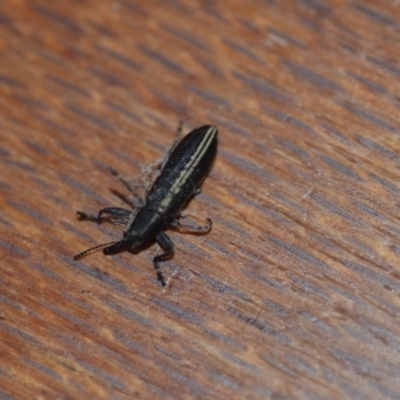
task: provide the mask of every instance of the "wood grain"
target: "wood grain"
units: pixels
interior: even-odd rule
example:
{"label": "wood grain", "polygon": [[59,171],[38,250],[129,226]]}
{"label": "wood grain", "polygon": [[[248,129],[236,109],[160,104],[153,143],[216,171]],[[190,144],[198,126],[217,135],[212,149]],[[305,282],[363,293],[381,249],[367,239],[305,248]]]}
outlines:
{"label": "wood grain", "polygon": [[[0,399],[326,399],[400,399],[400,220],[399,216],[400,166],[398,154],[400,131],[400,10],[398,2],[352,1],[193,1],[75,0],[50,2],[43,0],[1,0],[0,9]],[[77,221],[74,210],[93,212],[108,205],[123,205],[113,191],[125,193],[120,183],[106,171],[110,165],[131,180],[139,173],[142,165],[153,162],[172,142],[180,119],[186,131],[203,124],[218,124],[220,135],[218,157],[201,193],[187,209],[199,218],[213,218],[213,230],[206,236],[171,234],[176,246],[175,258],[163,264],[164,275],[170,279],[167,289],[160,288],[152,264],[153,247],[134,256],[128,252],[107,258],[98,252],[78,262],[71,257],[88,247],[122,237],[120,228]]]}

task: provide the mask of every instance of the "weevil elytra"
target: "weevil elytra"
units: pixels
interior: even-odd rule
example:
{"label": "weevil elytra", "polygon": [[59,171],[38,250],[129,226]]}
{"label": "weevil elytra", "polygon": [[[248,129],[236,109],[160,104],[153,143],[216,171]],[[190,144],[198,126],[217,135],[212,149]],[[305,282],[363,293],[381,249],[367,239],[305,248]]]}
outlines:
{"label": "weevil elytra", "polygon": [[218,129],[211,125],[204,125],[188,133],[175,147],[171,148],[169,154],[162,164],[160,173],[149,189],[145,191],[145,199],[143,200],[126,181],[114,172],[134,196],[136,209],[132,210],[116,207],[110,207],[99,210],[97,217],[78,211],[77,213],[80,219],[93,221],[99,223],[106,220],[128,226],[121,240],[95,246],[76,255],[74,259],[80,259],[94,250],[103,247],[104,255],[111,255],[129,249],[137,251],[155,242],[163,249],[164,253],[154,256],[153,261],[157,276],[162,286],[166,285],[159,263],[172,257],[174,250],[174,244],[164,230],[171,227],[189,232],[208,233],[212,225],[211,219],[207,219],[207,223],[202,226],[181,224],[180,219],[184,217],[183,210],[188,201],[195,195],[201,192],[200,185],[210,169],[216,154]]}

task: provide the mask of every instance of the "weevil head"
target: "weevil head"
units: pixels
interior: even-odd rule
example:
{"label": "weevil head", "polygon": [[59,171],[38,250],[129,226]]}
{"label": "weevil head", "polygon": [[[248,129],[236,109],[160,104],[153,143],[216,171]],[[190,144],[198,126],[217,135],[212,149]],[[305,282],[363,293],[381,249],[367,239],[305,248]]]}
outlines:
{"label": "weevil head", "polygon": [[110,255],[118,253],[125,250],[139,250],[142,246],[142,241],[137,237],[132,237],[131,235],[127,236],[125,232],[124,237],[121,241],[120,241],[114,244],[103,249],[103,253],[106,255]]}

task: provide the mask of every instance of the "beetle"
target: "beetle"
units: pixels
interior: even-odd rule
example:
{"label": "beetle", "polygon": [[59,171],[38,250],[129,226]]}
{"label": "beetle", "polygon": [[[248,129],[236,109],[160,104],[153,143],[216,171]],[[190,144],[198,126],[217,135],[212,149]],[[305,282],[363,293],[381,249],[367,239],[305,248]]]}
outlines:
{"label": "beetle", "polygon": [[204,125],[191,131],[177,144],[172,146],[161,166],[161,172],[147,191],[145,201],[141,198],[129,184],[113,170],[111,172],[120,179],[130,191],[134,197],[134,211],[117,207],[110,207],[101,209],[96,217],[77,210],[78,217],[83,220],[88,220],[100,223],[106,220],[127,226],[122,239],[118,241],[102,244],[88,249],[74,256],[75,261],[97,249],[103,247],[104,255],[112,255],[124,250],[130,250],[139,251],[143,248],[155,242],[163,249],[164,253],[154,256],[153,262],[157,277],[162,286],[166,285],[159,263],[172,257],[174,250],[174,244],[165,231],[168,227],[195,233],[208,233],[212,226],[212,221],[208,217],[206,225],[183,224],[179,221],[185,217],[183,210],[190,199],[201,192],[201,184],[211,168],[216,154],[218,130],[216,126],[210,125]]}

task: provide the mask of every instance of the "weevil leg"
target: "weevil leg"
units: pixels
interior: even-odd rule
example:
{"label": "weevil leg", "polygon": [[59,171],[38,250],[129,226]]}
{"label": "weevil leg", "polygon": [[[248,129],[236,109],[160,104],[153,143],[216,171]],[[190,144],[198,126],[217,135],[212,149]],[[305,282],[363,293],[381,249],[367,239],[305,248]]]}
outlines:
{"label": "weevil leg", "polygon": [[109,207],[103,209],[99,211],[98,216],[99,219],[108,220],[115,223],[123,225],[127,225],[131,220],[133,215],[135,215],[134,211],[121,208],[117,207]]}
{"label": "weevil leg", "polygon": [[[140,187],[141,186],[137,184],[133,185],[129,184],[117,171],[110,167],[109,168],[110,173],[118,179],[126,188],[131,194],[133,197],[133,203],[135,207],[139,208],[143,207],[145,203],[141,196],[136,193],[136,189]],[[127,202],[131,204],[129,201]],[[127,200],[126,198],[125,201]]]}
{"label": "weevil leg", "polygon": [[76,214],[80,220],[92,221],[95,222],[99,223],[102,221],[99,221],[98,216],[91,215],[78,210],[77,209]]}
{"label": "weevil leg", "polygon": [[85,212],[77,211],[76,213],[81,220],[87,220],[95,222],[100,223],[107,220],[117,224],[123,225],[127,225],[131,219],[134,211],[116,207],[109,207],[100,210],[97,216],[92,215],[84,213]]}
{"label": "weevil leg", "polygon": [[201,225],[195,223],[191,223],[183,224],[179,221],[187,216],[181,212],[181,215],[177,218],[171,223],[170,222],[169,226],[178,230],[181,232],[194,233],[206,233],[210,231],[212,226],[212,220],[209,218],[206,219],[206,224],[202,225]]}
{"label": "weevil leg", "polygon": [[157,235],[156,240],[157,242],[164,251],[161,255],[156,255],[153,259],[154,266],[157,274],[157,277],[160,282],[162,286],[166,286],[166,284],[160,268],[159,262],[161,262],[171,258],[174,253],[174,245],[170,238],[165,232],[162,231]]}
{"label": "weevil leg", "polygon": [[137,210],[138,208],[134,201],[132,201],[129,199],[124,195],[113,189],[111,189],[111,191],[114,195],[120,199],[132,208],[133,210]]}

